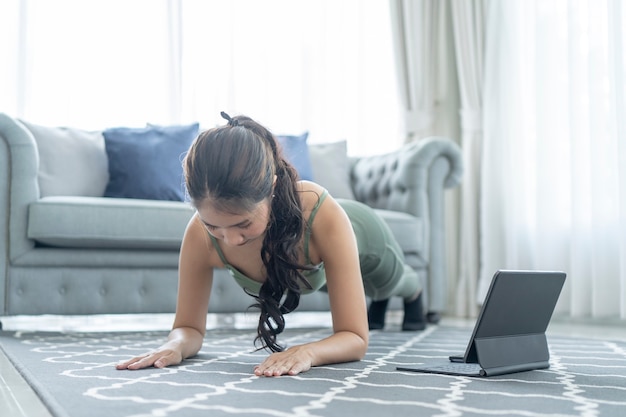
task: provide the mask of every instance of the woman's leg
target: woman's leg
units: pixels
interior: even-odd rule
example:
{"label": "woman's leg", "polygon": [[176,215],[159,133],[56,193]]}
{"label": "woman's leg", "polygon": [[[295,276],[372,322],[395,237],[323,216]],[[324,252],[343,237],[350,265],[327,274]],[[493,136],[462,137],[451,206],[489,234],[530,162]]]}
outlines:
{"label": "woman's leg", "polygon": [[398,296],[403,298],[405,315],[402,326],[404,330],[419,330],[425,328],[425,323],[422,298],[421,294],[422,284],[419,275],[409,266],[405,264],[403,252],[385,221],[369,207],[361,203],[349,200],[339,200],[350,219],[357,239],[361,269],[365,291],[372,301],[368,310],[368,318],[370,325],[370,329],[380,329],[384,327],[385,319],[389,297]]}
{"label": "woman's leg", "polygon": [[385,319],[389,298],[378,301],[373,300],[370,304],[368,310],[368,322],[370,330],[374,330],[383,329],[385,325]]}
{"label": "woman's leg", "polygon": [[[389,298],[393,296],[399,296],[403,298],[404,314],[402,325],[402,329],[410,331],[423,330],[426,326],[426,321],[424,313],[423,297],[418,274],[409,266],[403,263],[401,258],[395,257],[394,263],[401,265],[402,273],[399,277],[395,274],[391,273],[384,274],[380,280],[381,275],[375,274],[364,274],[364,285],[367,281],[366,290],[366,294],[379,297],[379,300],[374,297],[368,309],[368,316],[369,326],[371,330],[384,328],[385,323],[385,319]],[[396,268],[385,267],[386,262],[379,258],[379,269],[395,272]],[[389,284],[393,284],[390,290]]]}

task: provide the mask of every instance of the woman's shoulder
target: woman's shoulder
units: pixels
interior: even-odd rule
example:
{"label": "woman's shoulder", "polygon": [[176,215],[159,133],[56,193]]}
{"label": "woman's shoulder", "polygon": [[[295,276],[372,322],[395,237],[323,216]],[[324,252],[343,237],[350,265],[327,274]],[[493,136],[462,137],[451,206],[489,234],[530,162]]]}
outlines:
{"label": "woman's shoulder", "polygon": [[315,216],[315,220],[322,219],[324,220],[314,222],[319,228],[321,222],[330,227],[341,217],[340,214],[345,214],[342,208],[333,197],[329,194],[325,188],[320,185],[310,181],[300,181],[299,183],[303,212],[307,222],[312,214]]}
{"label": "woman's shoulder", "polygon": [[181,249],[180,250],[194,258],[201,259],[209,266],[214,267],[221,267],[222,263],[213,244],[206,228],[196,212],[189,221],[185,231]]}
{"label": "woman's shoulder", "polygon": [[320,199],[326,190],[325,188],[318,184],[310,181],[302,180],[298,182],[298,191],[300,192],[300,196],[303,209],[304,212],[310,212],[315,207],[319,204]]}
{"label": "woman's shoulder", "polygon": [[314,191],[318,192],[326,190],[322,186],[314,182],[307,180],[299,180],[297,183],[298,189],[301,191]]}

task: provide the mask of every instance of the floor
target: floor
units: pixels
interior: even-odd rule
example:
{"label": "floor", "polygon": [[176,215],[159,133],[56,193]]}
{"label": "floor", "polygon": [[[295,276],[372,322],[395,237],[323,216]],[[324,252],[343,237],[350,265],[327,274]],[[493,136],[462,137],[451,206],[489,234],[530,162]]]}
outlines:
{"label": "floor", "polygon": [[[136,315],[128,316],[120,315],[72,316],[2,317],[3,330],[12,331],[20,330],[25,331],[39,330],[56,331],[132,331],[169,330],[174,315],[163,314],[161,315]],[[52,417],[36,395],[0,350],[0,409],[2,409],[2,417]],[[596,322],[553,318],[548,330],[548,334],[590,338],[601,338],[619,340],[626,340],[626,328],[623,321],[610,321],[600,324]],[[207,328],[256,328],[256,316],[243,314],[226,315],[208,314],[207,321]],[[325,325],[330,326],[330,313],[293,313],[286,317],[288,327],[317,327]],[[471,329],[473,325],[473,320],[449,318],[444,317],[440,324],[464,327]],[[399,325],[402,316],[391,311],[388,321],[390,325]]]}

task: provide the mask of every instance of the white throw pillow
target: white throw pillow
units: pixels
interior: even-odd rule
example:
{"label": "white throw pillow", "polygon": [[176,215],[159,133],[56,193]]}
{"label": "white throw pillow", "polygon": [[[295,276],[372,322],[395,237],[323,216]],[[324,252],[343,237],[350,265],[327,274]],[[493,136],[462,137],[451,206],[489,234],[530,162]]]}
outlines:
{"label": "white throw pillow", "polygon": [[104,145],[104,138],[101,132],[62,127],[47,127],[37,125],[20,120],[24,124],[34,137],[37,144],[39,156],[39,166],[38,179],[41,196],[85,196],[98,197],[103,196],[109,178],[108,167],[108,161]]}
{"label": "white throw pillow", "polygon": [[354,200],[355,198],[350,185],[349,168],[349,159],[347,155],[347,141],[339,141],[330,143],[314,144],[309,144],[309,152],[313,174],[313,181],[325,187],[333,197],[338,198],[350,199]]}

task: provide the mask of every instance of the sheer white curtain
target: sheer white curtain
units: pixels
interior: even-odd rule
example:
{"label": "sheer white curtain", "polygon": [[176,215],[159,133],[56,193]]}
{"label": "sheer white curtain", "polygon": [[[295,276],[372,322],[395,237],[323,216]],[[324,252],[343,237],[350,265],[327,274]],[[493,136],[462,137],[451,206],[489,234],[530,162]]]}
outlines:
{"label": "sheer white curtain", "polygon": [[483,120],[482,116],[484,75],[485,9],[488,4],[487,0],[451,0],[452,21],[461,101],[460,115],[461,119],[461,142],[463,153],[464,174],[461,186],[461,217],[459,277],[455,293],[455,311],[458,316],[475,316],[477,312],[477,290],[480,267],[480,177],[482,162]]}
{"label": "sheer white curtain", "polygon": [[326,141],[347,138],[351,141],[349,145],[355,152],[379,153],[397,147],[401,141],[388,5],[375,0],[322,1],[286,0],[261,1],[245,0],[214,2],[199,0],[184,0],[182,10],[184,47],[189,51],[183,50],[183,101],[191,114],[217,116],[219,108],[249,114],[284,133],[309,130],[313,141]]}
{"label": "sheer white curtain", "polygon": [[[431,136],[444,136],[457,140],[459,136],[458,106],[459,102],[453,38],[449,2],[436,0],[389,0],[390,5],[396,69],[398,75],[399,95],[402,106],[399,110],[402,117],[402,132],[406,142],[415,141]],[[458,225],[458,211],[457,196],[455,192],[448,192],[445,197],[446,255],[446,280],[437,283],[438,288],[430,287],[429,304],[434,311],[446,311],[452,305],[455,289],[447,284],[457,280]]]}
{"label": "sheer white curtain", "polygon": [[352,154],[374,154],[394,149],[402,143],[393,57],[388,3],[375,0],[267,0],[131,0],[3,0],[0,4],[0,52],[4,58],[0,71],[0,111],[41,124],[96,128],[124,125],[142,125],[147,122],[167,124],[199,121],[205,128],[220,123],[220,110],[246,114],[266,124],[277,133],[299,134],[309,130],[312,143],[347,139]]}
{"label": "sheer white curtain", "polygon": [[119,0],[86,2],[66,0],[44,1],[38,0],[16,1],[9,0],[1,2],[0,11],[4,23],[11,22],[2,42],[8,53],[3,55],[2,78],[1,111],[38,123],[56,125],[73,125],[77,127],[98,127],[116,124],[142,124],[148,121],[168,121],[170,103],[168,53],[167,8],[153,6],[150,0],[123,1]]}
{"label": "sheer white curtain", "polygon": [[390,0],[395,66],[398,80],[402,119],[402,132],[407,142],[435,135],[456,137],[458,132],[458,123],[456,119],[458,96],[451,27],[449,22],[450,14],[448,2],[428,0]]}
{"label": "sheer white curtain", "polygon": [[484,145],[482,212],[483,260],[481,282],[481,298],[494,271],[499,268],[560,269],[567,272],[568,279],[558,307],[558,312],[576,317],[626,317],[626,45],[624,29],[626,25],[626,7],[621,0],[512,0],[491,3],[487,35],[484,104]]}

